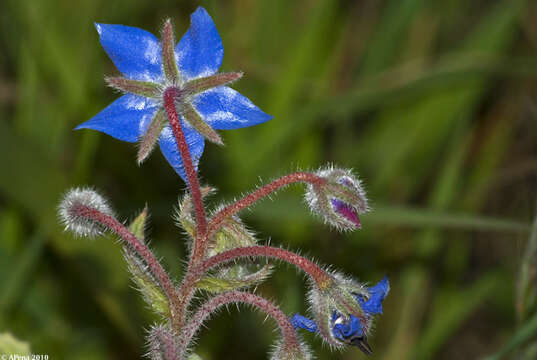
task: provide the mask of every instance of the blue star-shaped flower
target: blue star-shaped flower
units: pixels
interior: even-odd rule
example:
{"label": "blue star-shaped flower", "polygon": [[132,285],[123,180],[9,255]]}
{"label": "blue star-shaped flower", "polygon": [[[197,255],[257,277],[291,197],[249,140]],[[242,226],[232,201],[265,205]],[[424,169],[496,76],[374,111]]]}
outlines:
{"label": "blue star-shaped flower", "polygon": [[97,130],[123,141],[132,142],[141,141],[137,161],[142,162],[149,154],[158,141],[163,155],[179,175],[186,181],[186,176],[177,144],[163,107],[163,96],[166,89],[174,88],[176,94],[175,103],[194,166],[197,167],[204,148],[204,137],[211,141],[221,144],[221,139],[214,130],[236,129],[260,124],[272,118],[257,107],[248,99],[226,85],[241,77],[243,73],[217,73],[223,59],[223,47],[221,39],[213,21],[204,8],[200,7],[191,15],[191,26],[176,46],[171,25],[167,20],[162,33],[162,42],[150,33],[138,28],[120,25],[100,24],[95,25],[103,47],[118,69],[126,77],[112,77],[106,79],[109,85],[126,93],[93,118],[77,127]]}
{"label": "blue star-shaped flower", "polygon": [[[336,311],[331,312],[331,329],[334,337],[344,343],[356,346],[366,354],[371,354],[372,350],[367,342],[366,332],[369,330],[364,327],[368,326],[370,318],[377,314],[382,314],[382,303],[384,299],[389,291],[389,282],[387,277],[385,277],[375,285],[366,289],[369,295],[367,299],[360,295],[355,295],[356,300],[365,314],[366,319],[360,319],[353,315],[344,316]],[[313,333],[318,332],[318,326],[316,322],[299,314],[295,314],[290,320],[294,327],[303,329]]]}

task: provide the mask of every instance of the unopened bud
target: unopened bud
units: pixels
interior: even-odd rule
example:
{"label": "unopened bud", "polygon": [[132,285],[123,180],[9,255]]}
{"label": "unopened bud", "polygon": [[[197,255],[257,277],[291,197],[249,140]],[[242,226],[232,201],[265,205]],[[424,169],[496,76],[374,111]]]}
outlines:
{"label": "unopened bud", "polygon": [[68,191],[61,202],[58,208],[58,214],[64,226],[66,231],[70,231],[79,236],[92,237],[102,234],[103,230],[102,226],[97,222],[84,215],[84,210],[89,209],[94,209],[104,214],[113,216],[113,212],[108,204],[107,200],[95,191],[88,188],[76,188]]}
{"label": "unopened bud", "polygon": [[321,184],[310,184],[305,195],[306,201],[312,211],[322,217],[325,221],[338,229],[345,230],[353,230],[362,227],[358,216],[369,210],[365,193],[358,179],[354,177],[350,170],[337,169],[331,167],[319,170],[316,174],[327,181]]}

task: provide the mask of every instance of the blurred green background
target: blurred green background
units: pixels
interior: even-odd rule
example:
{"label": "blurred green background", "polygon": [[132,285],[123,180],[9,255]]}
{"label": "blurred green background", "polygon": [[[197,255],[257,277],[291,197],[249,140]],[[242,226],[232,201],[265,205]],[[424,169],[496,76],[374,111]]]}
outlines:
{"label": "blurred green background", "polygon": [[[537,359],[537,315],[535,307],[537,237],[531,231],[536,213],[537,127],[537,2],[528,0],[346,0],[253,0],[203,1],[3,0],[0,6],[0,155],[0,330],[28,343],[35,354],[49,354],[52,359],[137,359],[144,353],[144,332],[155,319],[132,286],[117,242],[111,237],[87,241],[63,233],[56,217],[56,206],[64,191],[73,186],[92,185],[108,196],[123,220],[131,219],[147,203],[152,214],[150,234],[155,251],[174,275],[180,277],[185,258],[185,240],[170,216],[184,185],[158,151],[140,168],[135,163],[136,147],[94,131],[71,131],[118,96],[103,84],[103,76],[118,73],[99,44],[93,21],[138,26],[157,34],[166,16],[174,20],[178,39],[189,27],[189,15],[201,3],[216,21],[225,46],[224,71],[243,70],[246,75],[235,87],[276,118],[263,126],[222,133],[227,147],[207,146],[201,164],[202,180],[220,189],[213,205],[250,190],[254,186],[295,169],[313,169],[330,162],[355,169],[364,182],[375,211],[362,218],[364,230],[346,234],[336,233],[311,216],[301,200],[303,188],[290,188],[242,215],[258,233],[261,240],[299,251],[367,282],[375,282],[388,273],[393,287],[370,343],[376,352],[370,359],[474,359],[496,354],[491,358]],[[275,325],[258,313],[231,307],[209,322],[196,351],[205,359],[263,359],[276,337]],[[258,291],[278,302],[286,313],[306,312],[303,276],[283,265]],[[333,354],[314,336],[303,334],[321,360],[366,358],[356,349]]]}

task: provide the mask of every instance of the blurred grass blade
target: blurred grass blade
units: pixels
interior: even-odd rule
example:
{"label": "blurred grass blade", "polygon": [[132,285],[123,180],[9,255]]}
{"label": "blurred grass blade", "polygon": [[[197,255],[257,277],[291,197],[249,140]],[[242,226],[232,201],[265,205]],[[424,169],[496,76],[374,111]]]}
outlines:
{"label": "blurred grass blade", "polygon": [[529,307],[533,306],[534,308],[537,292],[537,216],[533,223],[531,232],[523,257],[520,267],[516,295],[516,308],[519,321],[523,321],[528,313]]}
{"label": "blurred grass blade", "polygon": [[435,358],[436,353],[453,335],[463,324],[470,315],[487,299],[505,287],[504,278],[494,273],[490,273],[481,277],[470,287],[466,289],[445,289],[442,291],[438,291],[430,313],[431,319],[428,325],[424,330],[412,359],[422,360]]}
{"label": "blurred grass blade", "polygon": [[503,358],[511,352],[516,349],[523,345],[524,343],[533,338],[537,335],[537,313],[535,313],[528,321],[523,324],[498,352],[491,356],[485,358],[484,360],[499,360]]}
{"label": "blurred grass blade", "polygon": [[[428,282],[428,276],[425,269],[417,267],[406,270],[397,281],[401,294],[401,300],[397,301],[398,305],[397,308],[398,312],[395,331],[391,340],[387,347],[385,354],[383,354],[382,359],[387,360],[397,359],[402,360],[409,359],[411,352],[420,336],[419,331],[420,321],[424,315],[428,299],[427,295],[430,289],[430,285]],[[393,288],[389,296],[395,296]]]}
{"label": "blurred grass blade", "polygon": [[381,19],[377,25],[375,33],[371,38],[362,64],[360,70],[360,75],[368,75],[376,73],[392,65],[397,56],[406,37],[408,29],[417,12],[422,9],[423,0],[391,0],[388,3]]}
{"label": "blurred grass blade", "polygon": [[468,213],[457,213],[441,212],[428,209],[417,209],[397,207],[379,207],[373,213],[363,215],[364,222],[370,219],[371,223],[428,227],[438,227],[460,229],[490,231],[525,232],[529,231],[529,225],[519,221],[495,218],[484,216],[475,215]]}
{"label": "blurred grass blade", "polygon": [[[16,302],[18,298],[22,296],[24,285],[28,282],[33,271],[39,264],[39,260],[45,241],[45,237],[41,231],[37,231],[31,238],[28,244],[25,248],[22,254],[17,257],[17,261],[12,264],[12,268],[9,272],[9,276],[5,277],[5,281],[0,288],[0,326],[6,314]],[[8,324],[2,324],[5,326]]]}
{"label": "blurred grass blade", "polygon": [[[464,230],[494,231],[517,232],[524,233],[530,231],[530,225],[526,223],[514,220],[496,218],[485,216],[475,215],[471,213],[437,211],[425,208],[418,208],[398,206],[387,206],[378,204],[374,206],[373,211],[361,216],[363,224],[370,224],[415,227],[413,228],[429,227],[450,228]],[[251,216],[259,219],[263,218],[278,221],[288,220],[299,221],[309,221],[313,222],[317,220],[305,211],[303,205],[294,199],[283,197],[278,199],[278,204],[271,202],[267,202],[256,208]],[[285,211],[281,211],[282,207]]]}

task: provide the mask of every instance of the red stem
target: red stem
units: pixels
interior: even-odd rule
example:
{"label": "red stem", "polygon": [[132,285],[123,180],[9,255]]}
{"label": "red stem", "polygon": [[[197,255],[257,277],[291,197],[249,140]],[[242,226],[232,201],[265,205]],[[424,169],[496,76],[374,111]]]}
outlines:
{"label": "red stem", "polygon": [[176,293],[175,287],[163,267],[146,245],[141,241],[131,232],[117,220],[112,216],[105,214],[94,208],[79,204],[72,207],[71,211],[77,216],[89,219],[98,223],[118,235],[124,241],[133,248],[139,256],[143,259],[153,274],[156,276],[157,280],[164,291],[170,304],[170,314],[172,325],[176,323],[177,313],[179,308],[178,297]]}
{"label": "red stem", "polygon": [[193,165],[190,153],[178,115],[175,103],[175,98],[180,96],[180,89],[174,87],[170,87],[164,91],[164,106],[180,152],[188,182],[194,206],[196,219],[196,235],[194,240],[193,249],[185,276],[178,291],[178,301],[176,326],[173,327],[178,330],[184,326],[187,309],[193,294],[194,289],[190,281],[186,281],[193,276],[192,272],[198,262],[204,259],[207,246],[207,220],[198,179],[197,173]]}
{"label": "red stem", "polygon": [[169,122],[173,131],[183,163],[194,205],[196,217],[196,232],[197,236],[191,260],[202,259],[204,255],[206,243],[207,221],[196,170],[193,165],[190,153],[178,115],[175,104],[175,100],[180,94],[180,89],[174,87],[170,87],[164,91],[164,106],[168,116]]}
{"label": "red stem", "polygon": [[257,257],[276,258],[296,266],[306,273],[310,275],[320,289],[324,289],[330,285],[333,281],[332,276],[310,260],[284,249],[267,246],[253,246],[251,247],[243,247],[233,249],[219,253],[205,260],[201,265],[201,269],[200,273],[205,273],[213,267],[241,258],[248,257]]}
{"label": "red stem", "polygon": [[251,247],[243,247],[225,251],[209,258],[197,266],[190,269],[185,276],[179,290],[180,297],[179,302],[181,310],[186,308],[192,299],[197,281],[212,268],[230,261],[245,257],[267,257],[276,258],[296,266],[309,275],[320,289],[325,289],[331,285],[333,281],[332,277],[316,264],[305,258],[284,249],[265,246],[255,246]]}
{"label": "red stem", "polygon": [[325,182],[326,180],[312,173],[296,172],[277,179],[268,184],[261,187],[239,200],[229,205],[213,216],[208,225],[208,238],[211,238],[220,227],[225,219],[250,206],[257,201],[290,184],[298,182],[305,182],[314,185],[319,185]]}
{"label": "red stem", "polygon": [[216,310],[222,306],[232,303],[242,303],[251,304],[273,318],[278,324],[281,331],[285,347],[291,351],[301,351],[300,343],[293,327],[286,315],[275,305],[269,301],[252,293],[237,291],[231,291],[215,296],[202,305],[198,311],[192,317],[180,338],[181,344],[181,350],[185,351],[195,335],[205,320]]}

